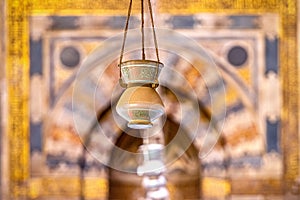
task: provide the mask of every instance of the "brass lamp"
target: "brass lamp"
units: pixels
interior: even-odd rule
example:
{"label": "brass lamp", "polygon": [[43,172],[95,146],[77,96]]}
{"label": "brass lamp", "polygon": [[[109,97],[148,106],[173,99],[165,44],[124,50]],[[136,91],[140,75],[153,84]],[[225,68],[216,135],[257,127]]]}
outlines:
{"label": "brass lamp", "polygon": [[155,120],[164,114],[164,107],[160,97],[155,89],[158,87],[158,77],[163,65],[159,60],[158,49],[153,19],[151,4],[150,0],[148,2],[152,26],[153,35],[156,52],[157,61],[145,59],[144,34],[144,0],[141,0],[141,12],[142,52],[142,59],[134,60],[122,61],[130,16],[132,4],[132,0],[130,0],[124,35],[119,64],[120,72],[120,85],[126,89],[120,98],[116,108],[118,114],[128,121],[128,127],[135,129],[142,129],[151,128],[153,125],[153,121]]}

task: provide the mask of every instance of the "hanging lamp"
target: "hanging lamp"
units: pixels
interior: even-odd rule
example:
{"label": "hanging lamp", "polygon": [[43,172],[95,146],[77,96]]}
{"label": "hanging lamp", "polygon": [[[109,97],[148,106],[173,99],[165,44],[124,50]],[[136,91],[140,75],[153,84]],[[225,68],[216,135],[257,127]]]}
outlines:
{"label": "hanging lamp", "polygon": [[151,128],[153,125],[153,121],[162,116],[165,112],[163,103],[159,95],[156,90],[159,84],[158,79],[161,70],[164,65],[159,60],[158,46],[156,36],[153,17],[153,14],[150,0],[147,1],[148,3],[152,28],[152,32],[155,46],[157,60],[147,60],[145,53],[144,9],[144,0],[141,0],[141,33],[142,39],[141,43],[142,59],[123,61],[123,57],[126,39],[132,6],[132,0],[130,0],[127,18],[125,28],[119,63],[120,77],[120,85],[125,88],[125,90],[117,103],[116,110],[119,115],[128,121],[128,127],[135,129],[142,129]]}

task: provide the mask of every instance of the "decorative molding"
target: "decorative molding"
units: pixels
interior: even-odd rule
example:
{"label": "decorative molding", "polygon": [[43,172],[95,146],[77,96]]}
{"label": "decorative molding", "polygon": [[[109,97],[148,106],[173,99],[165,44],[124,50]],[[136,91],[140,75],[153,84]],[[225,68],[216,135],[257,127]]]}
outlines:
{"label": "decorative molding", "polygon": [[299,149],[299,132],[299,84],[297,54],[297,1],[284,1],[280,6],[281,22],[282,22],[281,26],[280,43],[281,48],[280,53],[280,68],[282,88],[282,93],[283,97],[282,101],[283,105],[282,114],[282,125],[281,130],[282,150],[284,162],[284,194],[292,193],[292,189],[296,179],[299,174]]}
{"label": "decorative molding", "polygon": [[[53,23],[53,20],[49,17],[48,17],[35,16],[30,18],[30,30],[31,38],[35,41],[36,41],[40,40],[44,32],[45,33]],[[34,30],[34,31],[31,30],[35,29]]]}
{"label": "decorative molding", "polygon": [[266,1],[258,0],[225,0],[221,1],[217,0],[176,0],[172,1],[164,0],[159,1],[159,13],[166,13],[175,14],[179,13],[184,14],[191,14],[207,12],[216,13],[261,13],[274,12],[278,12],[283,5],[284,7],[285,1],[283,0],[270,0]]}
{"label": "decorative molding", "polygon": [[273,40],[277,38],[279,34],[278,29],[279,31],[279,29],[278,25],[280,24],[279,21],[279,16],[276,14],[265,14],[256,21],[257,25],[262,29],[263,29],[269,40]]}

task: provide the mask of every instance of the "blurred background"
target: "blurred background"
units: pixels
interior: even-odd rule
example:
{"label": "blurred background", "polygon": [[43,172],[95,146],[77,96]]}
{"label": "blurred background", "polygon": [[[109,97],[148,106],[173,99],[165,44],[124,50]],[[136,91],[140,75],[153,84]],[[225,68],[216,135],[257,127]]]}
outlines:
{"label": "blurred background", "polygon": [[[162,130],[152,139],[159,143],[168,144],[179,134],[179,141],[189,140],[193,131],[188,125],[192,120],[198,120],[199,126],[193,143],[185,150],[180,142],[173,142],[166,156],[171,159],[181,152],[185,152],[167,167],[166,175],[171,199],[194,199],[199,193],[202,199],[264,200],[299,199],[300,191],[299,98],[298,39],[298,1],[272,0],[268,1],[234,0],[217,1],[189,0],[152,0],[156,28],[176,31],[200,45],[211,58],[224,84],[225,92],[220,98],[225,101],[226,115],[218,117],[218,113],[212,113],[212,102],[208,87],[213,87],[216,81],[214,73],[202,74],[195,66],[206,67],[202,60],[196,57],[186,59],[175,50],[164,49],[160,51],[165,68],[160,77],[166,84],[158,89],[166,108],[166,115]],[[96,67],[86,73],[79,106],[72,105],[74,85],[77,73],[82,65],[94,51],[106,51],[104,44],[108,39],[123,32],[129,1],[125,0],[116,1],[94,0],[59,1],[55,0],[34,1],[2,0],[0,4],[0,61],[0,87],[1,91],[0,118],[1,122],[0,137],[0,182],[2,199],[39,199],[44,200],[81,199],[142,199],[141,178],[136,175],[108,168],[105,162],[128,169],[136,169],[137,161],[132,158],[117,154],[114,147],[119,147],[126,151],[136,152],[141,141],[133,130],[121,130],[114,117],[114,93],[118,84],[118,57],[111,58],[100,77]],[[202,151],[212,115],[219,119],[220,136],[210,153]],[[139,8],[141,2],[133,0],[133,16],[128,28],[138,28],[140,24]],[[194,119],[183,113],[199,108],[199,118]],[[84,135],[79,134],[76,126],[89,127]],[[74,115],[81,119],[80,124],[74,124]],[[96,121],[89,120],[91,115],[96,115]],[[167,73],[170,68],[175,73]],[[95,99],[88,98],[91,93]]]}

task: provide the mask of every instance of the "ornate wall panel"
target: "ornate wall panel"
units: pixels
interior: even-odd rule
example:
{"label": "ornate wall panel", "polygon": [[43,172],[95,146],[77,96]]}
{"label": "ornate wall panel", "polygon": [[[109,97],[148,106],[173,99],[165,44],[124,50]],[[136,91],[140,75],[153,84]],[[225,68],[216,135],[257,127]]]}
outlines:
{"label": "ornate wall panel", "polygon": [[[297,1],[274,0],[270,1],[253,0],[245,0],[167,1],[157,1],[158,11],[163,17],[159,20],[162,26],[184,32],[209,50],[225,76],[245,87],[247,92],[236,93],[238,85],[230,84],[226,85],[228,91],[227,102],[236,118],[245,118],[250,119],[246,127],[242,127],[243,133],[238,132],[234,135],[226,135],[232,163],[229,177],[223,175],[214,177],[214,170],[218,162],[211,162],[214,155],[220,155],[218,147],[204,163],[213,168],[207,168],[203,186],[204,196],[223,198],[229,195],[237,196],[242,195],[291,195],[299,192],[299,187],[294,183],[299,176],[299,117],[297,43],[296,15]],[[52,127],[51,132],[46,133],[45,122],[49,113],[55,113],[55,106],[68,111],[67,104],[57,104],[57,98],[71,92],[65,89],[66,84],[70,84],[73,75],[84,57],[107,37],[120,31],[124,20],[121,16],[126,13],[127,1],[59,1],[55,0],[41,1],[8,0],[6,22],[8,26],[6,76],[7,80],[8,112],[7,134],[8,138],[9,191],[10,199],[42,199],[60,198],[75,199],[82,194],[89,199],[105,199],[107,191],[107,184],[105,170],[96,164],[91,166],[98,170],[92,172],[82,181],[80,177],[81,170],[77,165],[77,159],[82,147],[72,127]],[[230,52],[237,52],[246,59],[230,59]],[[192,69],[184,71],[187,78],[195,76]],[[241,144],[245,138],[253,142],[247,143],[250,147]],[[261,163],[276,163],[274,168]],[[78,59],[68,59],[69,53]],[[216,173],[223,173],[221,166]],[[245,178],[238,175],[251,174]],[[84,190],[80,189],[83,183],[85,185]],[[233,71],[227,71],[236,65]],[[228,125],[225,130],[232,130]],[[238,171],[235,167],[242,165]],[[223,61],[226,54],[228,59]],[[215,187],[219,188],[216,194]],[[90,157],[90,163],[94,163]],[[65,121],[70,120],[63,117]],[[94,31],[90,31],[91,26]],[[243,137],[239,138],[240,133]]]}

